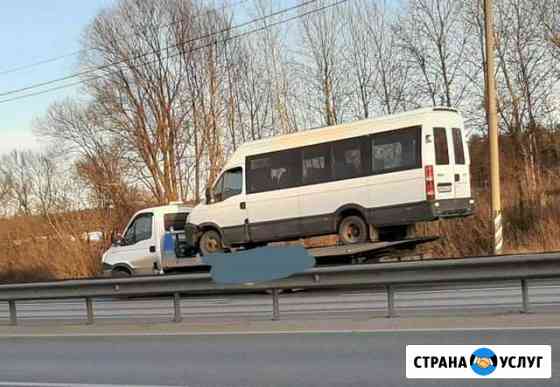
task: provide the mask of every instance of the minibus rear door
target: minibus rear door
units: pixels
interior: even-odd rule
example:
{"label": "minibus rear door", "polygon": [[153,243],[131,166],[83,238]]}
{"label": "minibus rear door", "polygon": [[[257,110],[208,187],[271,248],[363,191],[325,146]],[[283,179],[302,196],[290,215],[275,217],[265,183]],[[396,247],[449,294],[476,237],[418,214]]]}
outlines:
{"label": "minibus rear door", "polygon": [[434,140],[435,162],[434,170],[435,188],[436,200],[452,199],[455,197],[454,186],[454,175],[455,171],[450,159],[450,154],[449,150],[450,146],[450,130],[442,127],[437,127],[433,129],[434,133]]}
{"label": "minibus rear door", "polygon": [[467,164],[464,137],[461,128],[451,128],[454,156],[454,184],[455,198],[465,198],[470,197],[469,180],[469,167]]}

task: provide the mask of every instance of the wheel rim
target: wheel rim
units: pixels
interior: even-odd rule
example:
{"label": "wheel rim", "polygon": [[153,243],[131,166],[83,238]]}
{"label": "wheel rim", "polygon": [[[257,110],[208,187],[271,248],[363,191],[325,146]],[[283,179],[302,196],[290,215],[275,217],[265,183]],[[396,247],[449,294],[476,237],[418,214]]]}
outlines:
{"label": "wheel rim", "polygon": [[207,239],[206,244],[206,250],[211,253],[212,253],[216,252],[220,250],[220,244],[218,240],[214,237],[211,237]]}
{"label": "wheel rim", "polygon": [[351,243],[354,243],[360,240],[362,235],[362,231],[358,224],[354,223],[350,223],[345,226],[344,233],[346,240]]}

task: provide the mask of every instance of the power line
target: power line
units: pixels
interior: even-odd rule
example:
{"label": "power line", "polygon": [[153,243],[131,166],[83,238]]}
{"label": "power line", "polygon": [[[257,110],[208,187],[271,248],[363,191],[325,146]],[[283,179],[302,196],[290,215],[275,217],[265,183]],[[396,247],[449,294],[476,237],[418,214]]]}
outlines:
{"label": "power line", "polygon": [[20,66],[11,68],[6,70],[0,71],[0,75],[5,75],[17,72],[36,67],[46,64],[54,62],[70,57],[77,55],[83,52],[94,49],[92,48],[88,48],[86,49],[78,50],[73,52],[55,57],[45,59],[25,65]]}
{"label": "power line", "polygon": [[0,104],[15,101],[22,99],[40,95],[45,94],[59,90],[64,89],[66,89],[84,83],[85,81],[81,80],[83,81],[78,81],[56,87],[51,88],[38,92],[31,93],[25,94],[21,96],[9,98],[8,99],[0,100]]}
{"label": "power line", "polygon": [[[340,1],[309,11],[300,14],[271,24],[248,31],[224,39],[219,43],[224,43],[230,40],[237,39],[251,34],[269,29],[269,28],[284,24],[303,17],[332,8],[347,2],[348,0],[340,0]],[[71,87],[91,81],[103,78],[103,75],[98,75],[86,79],[36,92],[23,95],[2,100],[0,100],[0,104],[40,95]],[[190,50],[189,53],[210,47],[218,42],[214,42],[196,47]],[[168,59],[181,55],[181,52],[163,58]],[[140,64],[139,66],[143,66],[157,61],[157,59]],[[270,17],[274,14],[269,14],[266,18]]]}
{"label": "power line", "polygon": [[[9,74],[33,68],[46,64],[52,63],[64,59],[71,57],[97,49],[97,47],[86,47],[86,48],[74,51],[67,54],[62,55],[44,59],[31,63],[10,68],[0,71],[0,76]],[[222,11],[229,8],[234,8],[251,0],[241,0],[231,4],[223,6],[217,9]],[[158,27],[158,31],[159,30],[170,27],[180,22],[183,19],[179,19],[165,25]],[[209,14],[217,10],[212,9],[204,13]],[[203,15],[199,15],[194,18],[195,20]]]}
{"label": "power line", "polygon": [[287,13],[292,11],[317,2],[319,0],[309,0],[298,5],[286,8],[282,10],[274,12],[268,15],[261,17],[218,31],[191,39],[185,42],[181,42],[166,46],[160,49],[137,55],[133,57],[102,65],[95,68],[86,70],[51,80],[34,84],[5,92],[0,93],[0,97],[3,97],[46,86],[90,74],[100,70],[104,70],[116,65],[122,64],[148,56],[160,53],[165,50],[179,47],[189,43],[194,43],[197,41],[209,38],[219,34],[244,27],[282,14]]}

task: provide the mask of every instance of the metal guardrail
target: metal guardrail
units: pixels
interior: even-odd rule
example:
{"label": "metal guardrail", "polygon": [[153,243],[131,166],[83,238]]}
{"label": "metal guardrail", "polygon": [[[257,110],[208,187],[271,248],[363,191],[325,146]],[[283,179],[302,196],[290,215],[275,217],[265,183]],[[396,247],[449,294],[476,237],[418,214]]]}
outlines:
{"label": "metal guardrail", "polygon": [[173,296],[174,314],[173,321],[178,322],[182,321],[180,300],[182,296],[206,294],[227,294],[256,291],[270,291],[272,298],[272,318],[277,320],[280,316],[279,292],[284,289],[341,288],[361,288],[384,287],[387,299],[387,317],[395,316],[394,293],[396,287],[410,285],[461,282],[488,282],[506,280],[520,280],[523,312],[528,312],[530,305],[527,280],[560,277],[560,252],[534,255],[518,255],[425,261],[314,268],[281,280],[259,283],[252,283],[232,285],[218,284],[212,281],[210,274],[193,274],[129,278],[57,281],[53,282],[0,285],[0,301],[7,301],[9,305],[10,324],[17,325],[17,315],[16,302],[26,300],[77,299],[81,298],[85,300],[87,316],[86,322],[91,325],[94,321],[93,299],[101,297]]}

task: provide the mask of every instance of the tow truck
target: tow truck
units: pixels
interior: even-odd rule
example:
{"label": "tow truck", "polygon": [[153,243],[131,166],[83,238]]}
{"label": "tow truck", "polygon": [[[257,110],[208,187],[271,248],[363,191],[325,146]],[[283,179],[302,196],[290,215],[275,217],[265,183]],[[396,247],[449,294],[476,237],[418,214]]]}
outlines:
{"label": "tow truck", "polygon": [[[205,271],[209,268],[204,262],[199,252],[187,243],[184,230],[187,217],[193,208],[177,201],[168,205],[149,208],[139,211],[132,216],[123,233],[113,238],[111,247],[102,256],[103,272],[104,276],[123,277],[138,275],[160,275],[168,273],[190,271]],[[308,253],[315,258],[317,265],[330,265],[354,263],[373,263],[385,260],[406,259],[419,259],[423,257],[415,253],[416,246],[435,241],[439,237],[417,237],[399,240],[371,242],[347,245],[336,245],[308,248]],[[229,252],[234,256],[236,251]]]}

